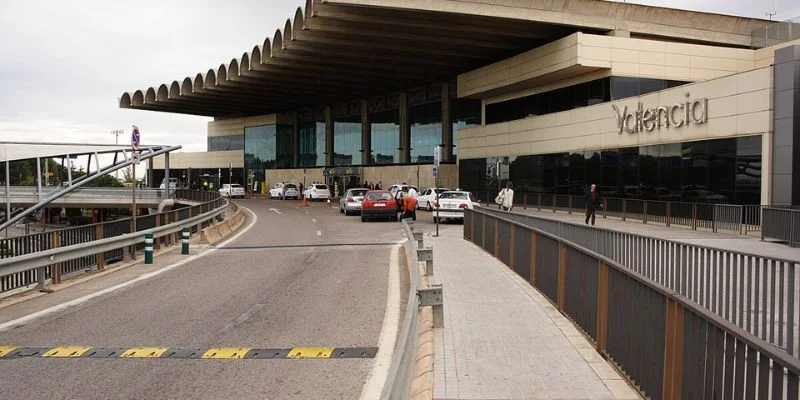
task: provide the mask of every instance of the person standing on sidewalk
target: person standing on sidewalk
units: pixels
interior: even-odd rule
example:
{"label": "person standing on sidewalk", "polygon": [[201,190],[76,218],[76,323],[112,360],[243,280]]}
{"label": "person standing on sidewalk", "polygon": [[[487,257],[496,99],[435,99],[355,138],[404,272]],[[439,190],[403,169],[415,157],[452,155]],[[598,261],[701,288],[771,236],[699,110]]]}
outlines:
{"label": "person standing on sidewalk", "polygon": [[512,181],[508,181],[506,187],[507,188],[502,189],[498,195],[500,205],[500,209],[506,211],[511,211],[513,207],[513,203],[514,193]]}
{"label": "person standing on sidewalk", "polygon": [[589,224],[591,218],[591,225],[595,226],[595,213],[598,208],[602,208],[602,199],[597,189],[596,184],[592,184],[590,191],[586,194],[585,198],[586,208],[586,215],[585,224]]}

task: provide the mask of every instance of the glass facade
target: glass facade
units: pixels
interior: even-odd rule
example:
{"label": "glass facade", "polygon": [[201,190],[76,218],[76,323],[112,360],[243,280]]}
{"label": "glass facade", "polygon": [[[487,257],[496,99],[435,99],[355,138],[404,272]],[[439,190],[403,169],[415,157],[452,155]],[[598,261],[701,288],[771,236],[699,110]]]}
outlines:
{"label": "glass facade", "polygon": [[361,118],[359,114],[355,116],[343,117],[335,118],[333,122],[334,150],[334,165],[338,166],[355,165],[361,165],[362,161],[361,151],[362,129]]}
{"label": "glass facade", "polygon": [[320,167],[325,166],[325,153],[326,125],[324,120],[322,121],[315,121],[299,122],[298,125],[299,136],[298,140],[299,152],[298,162],[300,167]]}
{"label": "glass facade", "polygon": [[400,130],[399,118],[399,109],[394,109],[371,113],[370,112],[369,117],[371,132],[371,148],[372,152],[369,164],[393,164],[399,162]]}
{"label": "glass facade", "polygon": [[293,127],[289,125],[262,125],[264,126],[251,127],[245,128],[244,143],[244,164],[247,175],[252,173],[255,181],[263,181],[264,177],[264,170],[268,169],[285,168],[291,168],[293,161],[293,152],[291,138]]}
{"label": "glass facade", "polygon": [[[741,204],[761,204],[761,136],[746,137],[580,152],[522,156],[501,160],[510,164],[510,180],[514,183],[515,191],[530,193],[583,195],[590,183],[596,183],[604,196],[653,200],[695,202],[719,202]],[[478,193],[496,190],[497,182],[492,169],[498,158],[460,160],[459,166],[460,184],[464,189]]]}
{"label": "glass facade", "polygon": [[244,150],[244,135],[232,135],[226,136],[207,137],[207,148],[209,152],[221,151],[240,150]]}
{"label": "glass facade", "polygon": [[409,107],[409,116],[411,152],[410,163],[433,163],[433,154],[434,148],[442,143],[442,102],[437,102],[414,105]]}
{"label": "glass facade", "polygon": [[486,123],[491,124],[516,120],[564,111],[624,98],[637,96],[685,84],[688,82],[655,79],[619,77],[615,76],[596,80],[537,94],[486,105]]}
{"label": "glass facade", "polygon": [[480,126],[482,121],[482,101],[469,99],[454,99],[451,104],[451,113],[452,131],[453,137],[452,141],[453,147],[452,153],[453,157],[453,161],[457,161],[457,148],[456,146],[459,130]]}

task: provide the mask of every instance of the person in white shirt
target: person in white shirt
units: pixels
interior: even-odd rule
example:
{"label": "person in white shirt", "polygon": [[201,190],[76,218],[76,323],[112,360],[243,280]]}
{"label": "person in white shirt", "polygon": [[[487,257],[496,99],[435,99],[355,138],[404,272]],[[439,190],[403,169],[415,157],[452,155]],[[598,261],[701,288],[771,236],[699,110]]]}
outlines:
{"label": "person in white shirt", "polygon": [[417,198],[418,194],[417,190],[413,187],[409,187],[408,194],[409,196],[413,198]]}
{"label": "person in white shirt", "polygon": [[502,198],[502,203],[500,204],[500,208],[505,211],[511,211],[513,207],[513,200],[514,194],[513,185],[511,181],[509,181],[504,189],[499,193]]}

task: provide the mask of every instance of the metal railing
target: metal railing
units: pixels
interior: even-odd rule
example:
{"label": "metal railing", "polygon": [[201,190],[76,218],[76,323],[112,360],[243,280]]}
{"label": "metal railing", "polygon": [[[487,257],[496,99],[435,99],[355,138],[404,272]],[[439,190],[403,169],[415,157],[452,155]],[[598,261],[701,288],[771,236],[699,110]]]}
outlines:
{"label": "metal railing", "polygon": [[[632,221],[661,224],[668,227],[673,226],[687,227],[695,230],[702,229],[717,232],[721,230],[733,232],[744,235],[761,231],[761,215],[762,205],[737,205],[713,203],[697,203],[608,197],[603,199],[603,207],[596,211],[597,218],[615,218],[625,221]],[[586,210],[585,197],[581,195],[546,194],[522,192],[515,194],[515,207],[556,212],[582,213]],[[492,204],[492,192],[476,194],[479,199],[486,198]]]}
{"label": "metal railing", "polygon": [[533,216],[480,208],[481,213],[494,216],[499,216],[569,241],[599,254],[658,284],[668,288],[752,334],[783,349],[794,357],[800,357],[798,346],[800,330],[797,325],[800,320],[800,285],[797,261],[788,260],[684,243]]}
{"label": "metal railing", "polygon": [[[133,218],[38,233],[16,237],[0,238],[0,266],[9,265],[22,257],[57,249],[83,245],[90,246],[100,241],[133,233]],[[93,253],[82,256],[51,263],[44,268],[36,268],[12,273],[0,267],[0,294],[40,283],[51,278],[53,283],[58,283],[66,276],[72,273],[94,269],[103,269],[106,265],[123,260],[124,246],[102,251],[98,250]],[[192,201],[203,201],[199,204],[158,214],[135,217],[136,232],[156,229],[175,222],[187,221],[197,216],[206,214],[214,210],[220,210],[227,202],[215,192],[184,191],[176,192],[177,197]],[[197,223],[189,224],[195,232],[205,226],[214,217],[208,217]],[[175,242],[176,238],[166,235],[159,239],[159,245]],[[143,247],[143,241],[135,243],[134,251]]]}
{"label": "metal railing", "polygon": [[771,23],[761,28],[753,30],[751,35],[753,48],[761,48],[773,46],[778,44],[800,39],[800,16],[784,21]]}
{"label": "metal railing", "polygon": [[530,284],[538,289],[592,341],[598,351],[612,361],[646,397],[655,399],[746,398],[797,399],[800,361],[707,310],[689,301],[681,294],[656,283],[634,270],[596,252],[520,221],[511,213],[496,213],[481,207],[474,210],[465,210],[464,237],[502,261]]}
{"label": "metal railing", "polygon": [[764,228],[762,231],[762,240],[766,238],[784,241],[793,247],[800,244],[800,209],[784,207],[764,207],[763,214]]}

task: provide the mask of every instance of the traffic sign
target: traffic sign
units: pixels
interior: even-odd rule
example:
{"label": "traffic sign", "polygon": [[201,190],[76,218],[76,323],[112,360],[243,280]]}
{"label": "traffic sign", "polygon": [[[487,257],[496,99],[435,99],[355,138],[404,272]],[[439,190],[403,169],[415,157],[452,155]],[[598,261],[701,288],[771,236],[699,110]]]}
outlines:
{"label": "traffic sign", "polygon": [[132,125],[132,133],[131,140],[132,146],[134,150],[139,150],[140,142],[141,138],[140,137],[140,133],[139,129],[136,125]]}
{"label": "traffic sign", "polygon": [[439,168],[435,166],[434,166],[432,171],[433,173],[433,177],[438,177],[438,170]]}
{"label": "traffic sign", "polygon": [[438,169],[440,162],[440,151],[441,147],[440,146],[436,146],[435,148],[434,146],[434,151],[433,155],[434,159],[434,168],[437,169]]}

